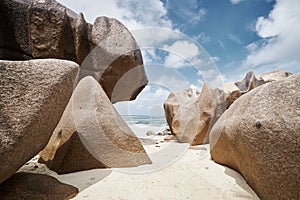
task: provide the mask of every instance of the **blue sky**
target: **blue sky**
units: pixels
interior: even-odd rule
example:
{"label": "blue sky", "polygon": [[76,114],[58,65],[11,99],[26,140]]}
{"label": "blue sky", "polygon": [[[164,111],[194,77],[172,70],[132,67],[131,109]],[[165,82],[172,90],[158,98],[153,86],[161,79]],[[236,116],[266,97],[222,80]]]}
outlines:
{"label": "blue sky", "polygon": [[[300,0],[190,0],[186,1],[180,0],[101,0],[58,0],[63,4],[77,12],[83,12],[86,20],[92,23],[96,17],[103,15],[116,18],[129,28],[141,46],[146,70],[150,84],[139,96],[136,101],[128,103],[116,103],[116,108],[122,114],[145,114],[154,113],[163,114],[162,105],[170,91],[179,90],[190,87],[194,87],[200,89],[204,80],[210,79],[213,86],[219,86],[215,83],[235,81],[241,79],[247,71],[252,70],[257,74],[268,71],[282,69],[294,73],[300,72]],[[167,28],[167,30],[156,31],[138,34],[144,29],[148,27]],[[215,64],[210,64],[208,69],[201,68],[202,61],[211,58]],[[175,36],[179,32],[184,35]]]}

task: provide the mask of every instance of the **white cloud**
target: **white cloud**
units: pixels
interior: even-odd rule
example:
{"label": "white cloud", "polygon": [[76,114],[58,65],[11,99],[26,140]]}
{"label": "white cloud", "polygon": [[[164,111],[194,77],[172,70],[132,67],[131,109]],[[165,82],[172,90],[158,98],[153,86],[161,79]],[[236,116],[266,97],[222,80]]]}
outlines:
{"label": "white cloud", "polygon": [[198,13],[193,14],[189,20],[189,22],[195,25],[196,25],[201,22],[204,18],[204,17],[207,13],[207,10],[202,8],[200,9],[199,9]]}
{"label": "white cloud", "polygon": [[121,21],[127,28],[131,29],[135,29],[145,27],[165,27],[172,28],[172,22],[167,16],[167,11],[163,4],[160,0],[154,0],[150,1],[146,0],[89,0],[57,0],[73,10],[77,12],[83,12],[86,19],[92,24],[97,16],[106,16],[115,18]]}
{"label": "white cloud", "polygon": [[236,5],[242,2],[244,0],[230,0],[230,2],[234,5]]}
{"label": "white cloud", "polygon": [[200,51],[197,45],[188,41],[184,40],[181,40],[177,41],[171,45],[165,45],[164,44],[163,49],[171,53],[166,57],[165,62],[165,66],[169,67],[178,68],[185,67],[188,65],[197,65],[201,63],[201,61],[199,58]]}
{"label": "white cloud", "polygon": [[180,68],[188,66],[190,64],[185,59],[174,54],[170,54],[166,57],[164,65],[167,67],[174,68]]}
{"label": "white cloud", "polygon": [[[172,15],[176,16],[177,18],[187,23],[189,23],[193,25],[197,25],[199,22],[203,21],[208,11],[205,9],[201,7],[201,2],[197,0],[181,1],[183,0],[166,0],[166,8],[169,10],[173,10]],[[187,24],[183,24],[184,27]]]}
{"label": "white cloud", "polygon": [[231,34],[228,35],[228,36],[230,40],[234,41],[236,43],[241,44],[242,43],[240,39],[237,35]]}
{"label": "white cloud", "polygon": [[221,40],[217,40],[218,43],[222,49],[225,49],[225,45],[224,44]]}
{"label": "white cloud", "polygon": [[199,87],[193,84],[192,84],[188,87],[190,88],[199,90]]}
{"label": "white cloud", "polygon": [[167,15],[167,11],[163,4],[160,0],[151,0],[153,1],[145,0],[116,0],[118,7],[126,10],[127,12],[123,14],[122,18],[125,22],[124,23],[128,22],[132,22],[137,26],[133,28],[148,27],[172,27],[172,22],[168,19]]}
{"label": "white cloud", "polygon": [[198,75],[202,77],[204,81],[206,81],[211,87],[215,88],[219,87],[224,84],[224,80],[226,79],[224,74],[222,74],[218,71],[215,69],[208,69],[206,70],[200,70],[198,71]]}
{"label": "white cloud", "polygon": [[[256,67],[264,65],[276,65],[285,67],[290,66],[290,68],[294,68],[296,66],[299,71],[300,61],[299,53],[300,51],[300,25],[300,5],[298,0],[277,0],[277,1],[272,11],[270,12],[268,17],[258,17],[256,24],[255,29],[257,33],[262,39],[259,41],[249,44],[247,47],[249,54],[243,64],[244,67]],[[291,63],[296,65],[293,67],[291,67]]]}
{"label": "white cloud", "polygon": [[173,76],[163,75],[156,80],[155,79],[155,84],[167,89],[172,92],[177,91],[183,90],[189,88],[190,82],[183,77],[175,76]]}
{"label": "white cloud", "polygon": [[171,40],[175,40],[185,37],[179,31],[170,29],[168,28],[143,28],[141,29],[131,30],[131,32],[134,37],[137,41],[140,47],[149,48],[147,47],[153,48],[151,47],[161,48],[167,42]]}
{"label": "white cloud", "polygon": [[214,57],[211,57],[212,61],[216,62],[220,61],[220,58],[216,56],[212,56]]}
{"label": "white cloud", "polygon": [[142,49],[142,54],[144,63],[146,64],[147,62],[147,64],[151,63],[149,64],[158,63],[159,65],[159,61],[160,62],[162,58],[158,55],[157,54],[155,49]]}
{"label": "white cloud", "polygon": [[194,37],[192,38],[200,42],[201,43],[206,44],[211,41],[211,38],[208,36],[203,32],[200,33]]}
{"label": "white cloud", "polygon": [[[144,115],[156,115],[163,116],[164,114],[163,104],[167,98],[170,92],[180,91],[191,87],[196,88],[201,88],[198,84],[198,87],[190,83],[178,74],[169,75],[165,74],[160,76],[155,80],[151,81],[139,95],[135,101],[121,102],[114,104],[115,107],[120,114],[125,115],[139,114]],[[155,111],[155,113],[151,112]]]}
{"label": "white cloud", "polygon": [[[164,114],[163,103],[167,98],[170,92],[167,90],[163,88],[158,88],[154,86],[148,85],[140,94],[135,101],[124,102],[120,102],[115,104],[114,105],[118,112],[122,115],[135,115],[133,114],[147,115],[152,116],[150,115],[163,116]],[[153,113],[153,108],[155,111],[155,113]]]}

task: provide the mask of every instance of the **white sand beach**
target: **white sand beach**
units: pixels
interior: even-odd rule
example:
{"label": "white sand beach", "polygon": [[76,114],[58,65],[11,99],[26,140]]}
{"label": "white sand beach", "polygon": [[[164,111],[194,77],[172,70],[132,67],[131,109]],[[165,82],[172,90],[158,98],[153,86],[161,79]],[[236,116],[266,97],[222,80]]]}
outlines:
{"label": "white sand beach", "polygon": [[45,165],[37,163],[37,156],[25,165],[18,171],[24,171],[48,174],[55,177],[61,181],[79,188],[80,193],[73,199],[95,200],[102,199],[126,199],[130,200],[141,199],[221,199],[259,199],[257,196],[244,180],[240,174],[226,167],[220,165],[211,160],[209,152],[209,145],[201,145],[190,148],[188,144],[177,143],[176,141],[164,141],[164,136],[149,136],[141,139],[145,149],[152,160],[153,164],[127,169],[98,169],[62,175],[58,175],[54,172],[48,169]]}

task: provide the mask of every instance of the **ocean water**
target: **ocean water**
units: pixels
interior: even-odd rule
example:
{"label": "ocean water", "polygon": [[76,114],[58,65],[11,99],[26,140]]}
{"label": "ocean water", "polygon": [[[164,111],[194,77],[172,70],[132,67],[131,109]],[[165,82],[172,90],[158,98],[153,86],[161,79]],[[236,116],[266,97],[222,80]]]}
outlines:
{"label": "ocean water", "polygon": [[153,164],[142,165],[135,167],[125,168],[121,168],[115,169],[122,172],[138,174],[147,173],[152,173],[169,166],[181,157],[188,149],[190,145],[187,143],[179,143],[175,141],[164,142],[165,135],[162,136],[158,135],[147,135],[147,132],[150,131],[157,133],[161,132],[168,128],[167,123],[164,116],[158,116],[136,115],[120,115],[139,139],[144,148],[152,163]]}
{"label": "ocean water", "polygon": [[121,115],[125,122],[130,125],[135,124],[155,126],[159,126],[166,125],[166,123],[165,116],[157,116],[139,115]]}
{"label": "ocean water", "polygon": [[161,132],[167,128],[168,127],[167,124],[165,117],[166,116],[157,116],[139,115],[121,115],[121,116],[135,134],[139,137],[144,138],[142,137],[147,137],[147,133],[148,131],[152,131],[156,133]]}

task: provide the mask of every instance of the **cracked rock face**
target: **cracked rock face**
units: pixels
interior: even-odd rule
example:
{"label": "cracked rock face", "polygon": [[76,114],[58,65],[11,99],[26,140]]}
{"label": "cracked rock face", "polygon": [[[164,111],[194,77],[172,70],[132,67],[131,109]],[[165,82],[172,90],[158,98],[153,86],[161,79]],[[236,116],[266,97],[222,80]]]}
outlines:
{"label": "cracked rock face", "polygon": [[40,58],[52,58],[70,60],[75,62],[81,65],[79,79],[89,75],[94,77],[102,86],[104,90],[112,102],[134,100],[141,90],[147,85],[148,81],[144,69],[141,52],[135,40],[127,28],[116,19],[104,17],[98,17],[92,25],[86,22],[82,14],[77,14],[54,0],[2,0],[0,3],[0,18],[3,19],[0,23],[0,59],[9,60],[24,60]]}
{"label": "cracked rock face", "polygon": [[35,155],[45,147],[63,112],[68,102],[73,90],[75,80],[78,70],[78,64],[68,61],[48,59],[44,60],[20,61],[0,61],[0,89],[1,93],[0,104],[0,161],[0,182],[4,181]]}

